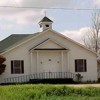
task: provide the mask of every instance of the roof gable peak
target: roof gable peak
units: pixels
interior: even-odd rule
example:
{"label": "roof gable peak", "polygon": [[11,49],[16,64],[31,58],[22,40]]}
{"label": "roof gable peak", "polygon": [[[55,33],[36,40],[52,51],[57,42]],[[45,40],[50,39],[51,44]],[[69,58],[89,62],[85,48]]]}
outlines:
{"label": "roof gable peak", "polygon": [[49,19],[49,18],[45,16],[39,23],[44,22],[53,22],[53,21]]}

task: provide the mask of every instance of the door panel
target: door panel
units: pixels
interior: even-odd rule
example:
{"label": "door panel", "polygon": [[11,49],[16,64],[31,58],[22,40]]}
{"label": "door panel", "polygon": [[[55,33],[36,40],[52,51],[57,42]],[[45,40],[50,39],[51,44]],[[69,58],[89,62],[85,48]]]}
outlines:
{"label": "door panel", "polygon": [[61,70],[61,56],[60,52],[42,52],[40,53],[39,54],[39,60],[38,64],[39,62],[40,72],[60,72]]}

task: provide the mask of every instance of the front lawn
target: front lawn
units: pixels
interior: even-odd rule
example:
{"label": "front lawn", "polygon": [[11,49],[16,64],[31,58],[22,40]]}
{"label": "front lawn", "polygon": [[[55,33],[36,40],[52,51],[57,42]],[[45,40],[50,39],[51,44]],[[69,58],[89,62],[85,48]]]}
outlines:
{"label": "front lawn", "polygon": [[100,100],[100,88],[98,87],[99,88],[93,87],[77,87],[73,88],[75,87],[70,87],[63,85],[46,85],[46,84],[44,85],[40,84],[36,85],[29,84],[25,85],[14,85],[4,86],[0,86],[0,100]]}

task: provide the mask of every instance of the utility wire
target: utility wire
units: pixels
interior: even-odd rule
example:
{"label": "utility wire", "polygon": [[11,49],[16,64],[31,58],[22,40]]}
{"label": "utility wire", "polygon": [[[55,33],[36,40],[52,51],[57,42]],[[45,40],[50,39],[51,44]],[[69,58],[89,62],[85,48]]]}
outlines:
{"label": "utility wire", "polygon": [[95,8],[97,9],[93,8],[64,8],[58,7],[60,8],[54,7],[50,7],[52,8],[46,7],[35,7],[23,6],[0,6],[0,8],[12,8],[25,9],[51,9],[52,11],[52,9],[65,10],[100,10],[100,8]]}

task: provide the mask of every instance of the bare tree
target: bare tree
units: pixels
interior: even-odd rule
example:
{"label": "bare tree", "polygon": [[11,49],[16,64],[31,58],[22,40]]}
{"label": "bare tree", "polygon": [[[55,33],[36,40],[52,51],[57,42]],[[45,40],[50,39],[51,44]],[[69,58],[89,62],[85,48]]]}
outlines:
{"label": "bare tree", "polygon": [[84,38],[84,45],[88,48],[95,51],[97,53],[99,53],[100,49],[100,11],[94,11],[92,15],[92,25],[90,29],[89,29],[87,34]]}
{"label": "bare tree", "polygon": [[100,78],[100,11],[98,10],[99,11],[94,11],[92,14],[92,25],[88,31],[87,35],[84,37],[84,44],[87,48],[92,50],[96,52],[97,53],[97,57],[98,67],[97,65],[98,78]]}

